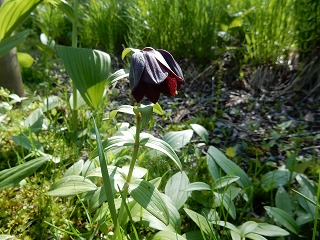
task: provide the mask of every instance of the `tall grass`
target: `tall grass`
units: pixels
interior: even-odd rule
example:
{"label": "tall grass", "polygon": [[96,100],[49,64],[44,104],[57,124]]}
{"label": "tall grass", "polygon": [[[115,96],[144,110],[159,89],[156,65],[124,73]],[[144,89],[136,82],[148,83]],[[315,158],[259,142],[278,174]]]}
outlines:
{"label": "tall grass", "polygon": [[271,0],[267,1],[263,0],[257,0],[253,1],[250,1],[253,11],[246,19],[245,23],[246,41],[245,40],[246,51],[245,55],[247,62],[252,61],[256,63],[276,62],[282,58],[287,57],[290,52],[294,50],[296,46],[295,37],[295,20],[293,15],[294,11],[294,0]]}
{"label": "tall grass", "polygon": [[[231,47],[240,50],[246,63],[258,64],[268,62],[276,62],[286,58],[293,52],[299,51],[306,52],[316,45],[319,41],[320,3],[315,0],[246,0],[242,1],[230,0],[223,1],[219,0],[164,0],[160,1],[154,0],[83,0],[79,11],[80,17],[79,42],[82,47],[97,48],[118,56],[125,47],[142,48],[146,46],[167,49],[178,58],[187,58],[204,65],[210,64],[212,60],[219,59],[222,54]],[[59,31],[54,31],[53,37],[58,38]],[[52,10],[47,13],[52,15]]]}

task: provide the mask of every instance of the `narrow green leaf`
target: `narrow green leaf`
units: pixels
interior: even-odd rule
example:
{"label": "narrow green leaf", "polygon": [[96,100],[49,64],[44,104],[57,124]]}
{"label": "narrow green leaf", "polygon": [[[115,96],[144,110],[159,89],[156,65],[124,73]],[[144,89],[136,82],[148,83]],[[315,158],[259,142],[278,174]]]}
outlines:
{"label": "narrow green leaf", "polygon": [[[250,197],[251,193],[251,181],[247,174],[237,165],[226,157],[223,153],[216,148],[212,146],[210,146],[207,153],[209,155],[210,161],[214,161],[227,175],[232,176],[237,176],[241,178],[237,181],[237,182],[247,193]],[[216,175],[218,174],[213,174]]]}
{"label": "narrow green leaf", "polygon": [[164,113],[159,103],[155,103],[157,104],[153,104],[153,112],[160,115],[163,115]]}
{"label": "narrow green leaf", "polygon": [[12,49],[25,40],[30,32],[30,30],[27,30],[20,32],[13,35],[9,37],[7,37],[0,41],[0,57],[2,56]]}
{"label": "narrow green leaf", "polygon": [[34,9],[42,0],[16,0],[14,1],[5,1],[0,8],[0,41],[7,37],[11,36],[11,35],[17,28],[29,15]]}
{"label": "narrow green leaf", "polygon": [[111,85],[115,83],[119,80],[125,78],[127,78],[129,75],[128,70],[122,69],[120,69],[118,70],[109,76],[106,82],[106,86],[107,86]]}
{"label": "narrow green leaf", "polygon": [[50,189],[46,194],[52,196],[66,197],[71,196],[77,195],[79,194],[97,190],[97,186],[88,179],[87,179],[82,176],[74,175],[71,175],[64,177],[52,185]]}
{"label": "narrow green leaf", "polygon": [[40,157],[19,165],[9,169],[7,169],[0,171],[0,190],[18,185],[20,181],[32,174],[41,166],[50,159],[47,158],[49,157]]}
{"label": "narrow green leaf", "polygon": [[98,130],[95,120],[93,118],[95,132],[96,136],[98,152],[100,165],[103,179],[103,184],[105,192],[106,200],[107,198],[109,209],[110,209],[111,217],[117,233],[118,231],[119,221],[118,221],[116,208],[115,205],[114,196],[112,190],[113,185],[110,176],[108,172],[107,163],[106,159],[104,154],[103,147],[99,131]]}
{"label": "narrow green leaf", "polygon": [[156,233],[152,239],[153,240],[185,240],[187,239],[178,234],[173,232],[167,231],[161,231],[157,233]]}
{"label": "narrow green leaf", "polygon": [[209,134],[207,130],[202,126],[198,124],[190,124],[190,125],[192,128],[201,139],[206,143],[210,142],[209,141]]}
{"label": "narrow green leaf", "polygon": [[181,189],[184,191],[211,191],[211,189],[209,185],[203,182],[194,182]]}
{"label": "narrow green leaf", "polygon": [[177,150],[183,147],[190,142],[193,135],[193,130],[185,130],[181,131],[175,131],[169,132],[164,135],[162,139],[166,142],[175,150]]}
{"label": "narrow green leaf", "polygon": [[181,190],[183,189],[187,186],[189,185],[189,180],[185,172],[183,170],[182,172],[178,172],[171,177],[168,181],[165,187],[165,193],[172,201],[174,205],[177,209],[179,209],[184,205],[187,200],[189,196],[188,192]]}
{"label": "narrow green leaf", "polygon": [[233,183],[234,182],[238,181],[240,178],[237,176],[225,176],[218,179],[218,180],[213,183],[212,188],[214,189],[218,189],[223,188]]}
{"label": "narrow green leaf", "polygon": [[206,234],[211,235],[214,233],[213,227],[208,221],[205,217],[189,209],[185,208],[184,209],[184,210],[187,214],[196,224],[200,229],[206,233]]}
{"label": "narrow green leaf", "polygon": [[159,191],[150,183],[144,180],[140,179],[133,179],[129,184],[129,193],[133,199],[137,201],[140,205],[154,216],[164,223],[166,225],[170,224],[169,223],[169,213],[165,203]]}
{"label": "narrow green leaf", "polygon": [[141,50],[133,48],[125,48],[122,52],[122,59],[124,59],[124,58],[129,52],[134,51],[132,52],[137,52]]}
{"label": "narrow green leaf", "polygon": [[216,198],[215,199],[215,203],[219,203],[216,205],[219,206],[222,204],[223,206],[231,217],[234,219],[236,219],[236,209],[234,203],[233,203],[231,198],[228,193],[224,192],[220,193],[216,192],[213,192]]}
{"label": "narrow green leaf", "polygon": [[59,45],[57,47],[58,53],[62,60],[66,69],[78,91],[79,91],[81,95],[88,105],[95,109],[98,107],[101,102],[105,87],[105,82],[109,75],[110,67],[111,62],[109,54],[101,51],[89,49],[81,48],[68,47]]}
{"label": "narrow green leaf", "polygon": [[278,208],[266,206],[264,207],[269,216],[273,218],[278,224],[280,224],[286,228],[290,231],[296,234],[299,232],[298,227],[293,217],[283,210]]}

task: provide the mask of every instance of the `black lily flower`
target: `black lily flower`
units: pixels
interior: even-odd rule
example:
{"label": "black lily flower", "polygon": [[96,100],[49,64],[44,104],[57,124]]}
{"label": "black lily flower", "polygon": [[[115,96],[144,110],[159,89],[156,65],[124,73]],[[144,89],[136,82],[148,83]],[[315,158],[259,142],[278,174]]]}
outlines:
{"label": "black lily flower", "polygon": [[137,102],[140,102],[144,96],[148,98],[152,103],[156,103],[159,99],[161,93],[167,96],[175,96],[177,93],[177,91],[181,86],[184,81],[183,75],[180,67],[174,59],[170,53],[165,50],[155,50],[151,47],[147,47],[140,51],[134,53],[132,57],[129,78],[133,96]]}

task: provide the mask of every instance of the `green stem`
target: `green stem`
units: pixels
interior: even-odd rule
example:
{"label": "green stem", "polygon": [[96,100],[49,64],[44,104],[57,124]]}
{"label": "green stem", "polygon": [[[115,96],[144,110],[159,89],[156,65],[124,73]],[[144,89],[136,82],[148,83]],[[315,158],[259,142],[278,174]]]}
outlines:
{"label": "green stem", "polygon": [[[73,7],[75,19],[72,23],[72,47],[77,47],[77,35],[78,17],[78,8],[79,0],[74,0],[74,5]],[[73,101],[72,120],[72,131],[75,133],[78,127],[78,119],[77,100],[77,90],[74,84],[73,85]]]}
{"label": "green stem", "polygon": [[[119,212],[119,222],[123,221],[122,220],[125,208],[127,195],[128,195],[129,186],[130,180],[131,182],[132,175],[137,158],[140,145],[140,133],[142,129],[142,115],[139,111],[136,115],[136,127],[135,142],[131,160],[128,174],[126,178],[126,182],[123,189],[123,195],[122,193],[123,198],[122,199],[122,203]],[[138,104],[138,107],[140,107],[140,104]]]}

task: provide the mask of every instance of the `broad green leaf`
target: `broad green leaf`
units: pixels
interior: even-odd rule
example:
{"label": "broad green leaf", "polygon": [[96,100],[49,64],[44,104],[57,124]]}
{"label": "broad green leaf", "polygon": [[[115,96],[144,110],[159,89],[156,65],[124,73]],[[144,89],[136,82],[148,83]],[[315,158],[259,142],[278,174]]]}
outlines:
{"label": "broad green leaf", "polygon": [[258,223],[258,226],[252,231],[255,233],[260,235],[272,237],[283,236],[289,235],[289,232],[277,226],[265,223]]}
{"label": "broad green leaf", "polygon": [[189,185],[189,180],[185,172],[181,171],[182,172],[178,172],[171,177],[168,181],[165,187],[165,193],[172,201],[174,205],[177,209],[179,209],[184,205],[187,200],[189,196],[188,192],[181,190],[184,188],[188,185]]}
{"label": "broad green leaf", "polygon": [[42,111],[41,108],[38,108],[32,112],[27,118],[24,124],[25,124],[25,126],[29,128],[33,133],[38,133],[41,131],[44,119],[44,116]]}
{"label": "broad green leaf", "polygon": [[42,145],[31,136],[28,136],[23,133],[20,134],[15,136],[13,136],[11,137],[14,142],[18,145],[30,151],[38,150],[43,151],[43,149]]}
{"label": "broad green leaf", "polygon": [[140,135],[140,139],[147,139],[147,140],[144,146],[145,146],[152,149],[157,150],[165,154],[178,166],[180,170],[182,170],[182,166],[180,161],[177,155],[173,149],[169,144],[164,141],[153,136],[147,133],[141,133]]}
{"label": "broad green leaf", "polygon": [[242,240],[241,235],[237,232],[235,232],[231,230],[230,232],[232,240]]}
{"label": "broad green leaf", "polygon": [[193,135],[193,130],[184,130],[180,131],[175,131],[169,132],[164,135],[162,139],[166,142],[175,150],[177,150],[183,147],[190,142]]}
{"label": "broad green leaf", "polygon": [[293,217],[283,210],[278,208],[266,206],[264,207],[269,216],[273,218],[278,224],[280,224],[286,228],[290,231],[296,234],[298,234],[299,230],[297,225]]}
{"label": "broad green leaf", "polygon": [[258,234],[252,233],[250,233],[245,236],[245,237],[249,239],[256,240],[268,240],[268,239]]}
{"label": "broad green leaf", "polygon": [[19,65],[24,68],[30,68],[34,62],[34,58],[29,54],[21,52],[17,52],[18,62],[19,60]]}
{"label": "broad green leaf", "polygon": [[215,221],[217,222],[213,222],[213,224],[221,226],[225,228],[229,228],[228,229],[238,233],[240,234],[240,230],[235,226],[232,224],[228,222],[222,221]]}
{"label": "broad green leaf", "polygon": [[101,51],[89,49],[81,48],[68,47],[59,45],[57,47],[58,53],[62,60],[66,69],[78,91],[89,106],[95,109],[98,107],[101,102],[105,87],[106,80],[109,76],[110,66],[111,62],[109,54]]}
{"label": "broad green leaf", "polygon": [[[261,184],[263,188],[267,191],[268,191],[281,186],[284,186],[289,183],[291,174],[289,171],[285,170],[275,170],[267,173],[262,176],[261,181],[262,182]],[[295,175],[294,172],[292,177],[296,176]]]}
{"label": "broad green leaf", "polygon": [[209,141],[209,134],[207,130],[202,126],[198,124],[190,124],[190,125],[192,128],[201,139],[206,143],[210,142]]}
{"label": "broad green leaf", "polygon": [[133,106],[129,105],[124,105],[120,106],[117,110],[112,110],[109,115],[109,119],[110,119],[114,118],[117,114],[119,112],[126,113],[132,115],[134,115],[135,114],[133,110]]}
{"label": "broad green leaf", "polygon": [[11,36],[11,35],[17,28],[29,15],[33,10],[42,0],[18,0],[8,1],[8,0],[4,2],[0,8],[0,41],[7,37]]}
{"label": "broad green leaf", "polygon": [[240,230],[240,234],[242,237],[246,236],[246,235],[254,230],[258,225],[259,224],[253,221],[249,221],[245,222],[245,223],[241,225]]}
{"label": "broad green leaf", "polygon": [[32,174],[42,165],[49,160],[48,157],[40,157],[24,163],[9,169],[7,169],[0,171],[0,190],[18,185],[20,181]]}
{"label": "broad green leaf", "polygon": [[276,207],[281,209],[285,211],[289,214],[291,215],[293,211],[293,209],[291,199],[289,195],[286,190],[282,187],[279,187],[276,193],[275,199]]}
{"label": "broad green leaf", "polygon": [[211,189],[209,185],[203,182],[194,182],[181,189],[184,191],[211,191]]}
{"label": "broad green leaf", "polygon": [[147,181],[140,179],[134,179],[129,183],[129,193],[133,199],[154,216],[168,226],[169,222],[169,213],[166,205],[162,197],[160,192],[150,183]]}
{"label": "broad green leaf", "polygon": [[30,32],[30,30],[27,30],[20,32],[13,35],[14,36],[6,37],[5,39],[1,40],[0,41],[0,57],[2,56],[12,49],[25,40]]}
{"label": "broad green leaf", "polygon": [[64,174],[64,177],[72,175],[80,175],[80,174],[82,171],[84,163],[84,161],[85,160],[81,159],[75,163],[70,167],[68,169]]}
{"label": "broad green leaf", "polygon": [[161,231],[157,233],[156,233],[152,239],[153,240],[185,240],[187,239],[178,234],[173,232],[167,231]]}
{"label": "broad green leaf", "polygon": [[239,180],[239,177],[237,176],[225,176],[218,179],[218,180],[213,183],[212,188],[214,189],[218,189],[223,188]]}
{"label": "broad green leaf", "polygon": [[136,109],[141,113],[142,117],[142,124],[143,128],[145,125],[146,127],[149,122],[152,116],[153,111],[153,107],[152,105],[149,105],[145,106],[141,106]]}
{"label": "broad green leaf", "polygon": [[129,52],[134,51],[132,52],[136,52],[140,51],[140,49],[130,48],[125,48],[122,52],[122,59],[124,59],[124,58]]}
{"label": "broad green leaf", "polygon": [[210,235],[214,234],[213,226],[208,221],[205,217],[189,209],[185,208],[184,209],[184,210],[187,214],[200,229],[207,234]]}
{"label": "broad green leaf", "polygon": [[139,204],[136,204],[131,210],[132,217],[134,221],[141,223],[146,226],[159,230],[174,232],[175,232],[179,233],[181,229],[181,220],[180,215],[178,211],[169,197],[164,194],[161,194],[162,197],[165,203],[169,213],[169,223],[170,224],[166,225],[161,221],[155,217],[150,213],[142,208]]}
{"label": "broad green leaf", "polygon": [[62,101],[58,96],[53,96],[55,95],[51,96],[50,96],[45,99],[44,100],[43,102],[44,104],[42,108],[42,112],[45,112],[52,109],[60,106]]}
{"label": "broad green leaf", "polygon": [[[237,165],[226,157],[223,153],[216,148],[212,146],[210,146],[207,153],[207,161],[214,161],[215,164],[211,164],[211,167],[213,167],[217,164],[227,175],[232,176],[237,176],[241,178],[236,182],[246,191],[246,192],[250,197],[251,193],[251,181],[247,174]],[[212,174],[214,178],[218,175],[216,171],[218,170],[211,170]]]}
{"label": "broad green leaf", "polygon": [[50,189],[46,194],[52,196],[66,197],[71,196],[77,195],[79,194],[97,190],[97,186],[88,179],[87,179],[82,176],[74,175],[71,175],[64,177],[53,184]]}

